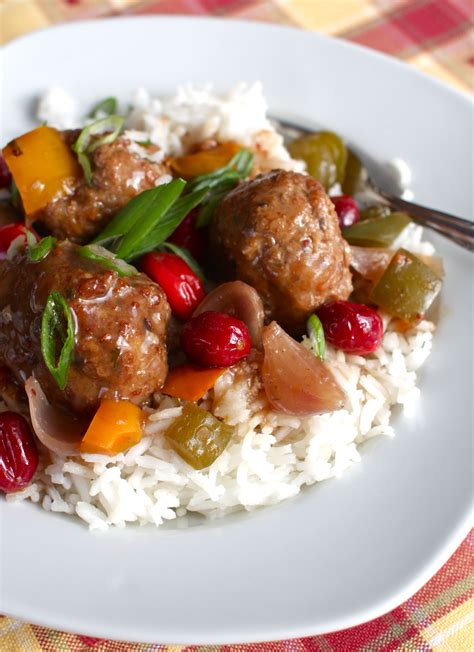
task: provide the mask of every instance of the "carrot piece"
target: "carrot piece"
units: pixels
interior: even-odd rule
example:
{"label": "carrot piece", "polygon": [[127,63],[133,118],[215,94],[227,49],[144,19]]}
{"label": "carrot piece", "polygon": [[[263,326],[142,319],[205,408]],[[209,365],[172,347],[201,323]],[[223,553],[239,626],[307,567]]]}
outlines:
{"label": "carrot piece", "polygon": [[103,399],[86,432],[79,445],[79,450],[84,453],[96,453],[114,455],[124,451],[140,441],[142,434],[142,409],[127,400],[117,401]]}
{"label": "carrot piece", "polygon": [[165,394],[188,401],[196,401],[202,398],[207,391],[212,388],[218,379],[226,370],[226,368],[203,368],[188,364],[184,364],[173,369],[169,372],[164,386],[161,391]]}
{"label": "carrot piece", "polygon": [[76,157],[58,130],[45,126],[41,126],[11,141],[3,150],[3,155],[14,180],[22,201],[24,210],[27,217],[31,216],[54,199],[62,196],[68,192],[68,186],[75,180],[81,178],[82,173]]}
{"label": "carrot piece", "polygon": [[211,149],[175,158],[170,161],[171,166],[177,174],[186,179],[205,174],[208,174],[226,165],[235,154],[240,151],[241,146],[233,141],[228,141]]}

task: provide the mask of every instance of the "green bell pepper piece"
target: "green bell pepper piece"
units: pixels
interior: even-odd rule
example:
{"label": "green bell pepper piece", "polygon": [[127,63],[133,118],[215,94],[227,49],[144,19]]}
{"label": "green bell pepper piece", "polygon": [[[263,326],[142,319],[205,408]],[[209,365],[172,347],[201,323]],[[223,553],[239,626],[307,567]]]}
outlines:
{"label": "green bell pepper piece", "polygon": [[343,183],[348,153],[344,143],[338,135],[332,132],[322,131],[300,137],[289,144],[288,149],[293,158],[305,160],[307,166],[307,170],[310,175],[319,180],[326,190],[330,188],[336,183]]}
{"label": "green bell pepper piece", "polygon": [[395,212],[383,218],[375,218],[364,220],[342,230],[343,237],[352,245],[368,247],[389,247],[406,227],[411,221],[407,214],[400,212]]}
{"label": "green bell pepper piece", "polygon": [[373,302],[391,314],[408,322],[412,322],[421,319],[438,294],[442,285],[442,281],[433,270],[414,254],[404,249],[399,249],[394,256],[382,276],[374,287],[370,295]]}
{"label": "green bell pepper piece", "polygon": [[233,427],[225,424],[210,413],[190,401],[184,405],[182,414],[173,422],[165,432],[165,436],[172,447],[183,459],[195,469],[199,470],[210,466],[221,454],[229,443],[233,433]]}

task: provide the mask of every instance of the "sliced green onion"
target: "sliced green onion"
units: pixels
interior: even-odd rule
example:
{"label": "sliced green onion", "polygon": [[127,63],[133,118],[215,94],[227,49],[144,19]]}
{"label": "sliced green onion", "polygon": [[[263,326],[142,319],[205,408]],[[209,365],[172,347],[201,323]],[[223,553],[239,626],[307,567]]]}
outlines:
{"label": "sliced green onion", "polygon": [[[74,343],[74,327],[71,312],[64,297],[58,291],[52,291],[48,297],[42,318],[41,329],[41,351],[46,365],[61,390],[65,389],[69,369],[73,359]],[[57,347],[59,343],[60,347],[59,357],[57,355]]]}
{"label": "sliced green onion", "polygon": [[197,222],[197,226],[205,226],[211,221],[214,210],[228,191],[236,186],[238,182],[249,174],[253,163],[253,154],[245,150],[240,150],[227,165],[209,174],[196,177],[186,185],[186,193],[180,197],[186,184],[181,178],[141,193],[127,204],[92,242],[106,246],[120,258],[129,261],[157,248],[163,244],[193,208],[206,201]]}
{"label": "sliced green onion", "polygon": [[108,97],[103,100],[94,106],[94,107],[90,113],[90,118],[95,118],[98,114],[102,114],[111,115],[116,114],[117,110],[117,99],[114,97]]}
{"label": "sliced green onion", "polygon": [[136,268],[122,260],[116,257],[113,253],[101,246],[97,245],[87,245],[79,248],[78,253],[81,257],[92,261],[97,262],[106,268],[116,272],[121,277],[134,275],[139,273]]}
{"label": "sliced green onion", "polygon": [[155,200],[155,193],[157,188],[144,191],[135,197],[122,208],[101,233],[91,241],[95,244],[101,244],[114,238],[120,238],[134,227],[142,218],[147,212]]}
{"label": "sliced green onion", "polygon": [[170,251],[181,258],[201,280],[206,280],[202,269],[198,263],[188,250],[185,248],[180,247],[170,242],[165,242],[161,245],[160,249],[166,250]]}
{"label": "sliced green onion", "polygon": [[207,190],[203,189],[180,197],[142,242],[130,259],[137,258],[150,251],[157,249],[175,230],[192,209],[196,207],[204,198],[207,194]]}
{"label": "sliced green onion", "polygon": [[227,165],[225,168],[222,168],[206,175],[202,175],[194,178],[188,184],[188,191],[191,192],[200,190],[204,188],[211,190],[227,180],[229,182],[234,181],[235,185],[240,179],[239,175],[236,170],[227,169]]}
{"label": "sliced green onion", "polygon": [[254,158],[254,154],[248,150],[242,149],[238,153],[234,155],[229,164],[231,168],[236,170],[242,180],[248,177],[251,171],[253,164]]}
{"label": "sliced green onion", "polygon": [[205,186],[210,189],[216,187],[222,182],[233,180],[237,182],[247,177],[251,170],[253,163],[254,155],[247,150],[243,149],[234,155],[230,161],[224,166],[213,172],[195,177],[188,185],[188,191],[198,190]]}
{"label": "sliced green onion", "polygon": [[28,256],[31,261],[35,262],[39,262],[49,254],[54,247],[56,242],[56,238],[52,236],[48,236],[43,238],[37,243],[33,236],[34,243],[32,245],[30,241],[29,235],[33,235],[27,233],[28,249]]}
{"label": "sliced green onion", "polygon": [[85,180],[88,185],[90,185],[92,178],[92,169],[90,161],[88,157],[85,153],[77,153],[79,163],[83,170]]}
{"label": "sliced green onion", "polygon": [[[135,228],[153,208],[163,191],[169,184],[164,185],[143,192],[131,200],[93,241],[94,244],[99,244],[117,252],[120,243],[120,239]],[[130,260],[156,248],[173,232],[188,213],[203,199],[207,191],[196,192],[178,198],[161,217],[137,248],[128,258]],[[180,180],[181,187],[184,181]]]}
{"label": "sliced green onion", "polygon": [[204,202],[197,219],[196,224],[196,228],[202,228],[208,226],[212,219],[215,210],[227,193],[235,187],[240,179],[237,173],[233,171],[233,175],[237,175],[237,179],[229,175],[224,176],[220,182],[210,191],[208,196]]}
{"label": "sliced green onion", "polygon": [[[111,115],[94,122],[86,126],[81,132],[73,147],[74,151],[78,153],[86,152],[91,153],[101,145],[113,142],[118,136],[124,124],[124,116]],[[91,143],[91,138],[95,136],[103,134],[103,137],[98,139]]]}
{"label": "sliced green onion", "polygon": [[198,217],[196,221],[196,228],[202,228],[208,226],[212,220],[215,211],[217,207],[225,196],[228,191],[227,189],[217,193],[213,193],[212,195],[200,211]]}
{"label": "sliced green onion", "polygon": [[254,155],[248,150],[242,149],[234,155],[227,165],[209,174],[200,176],[195,178],[190,182],[189,187],[194,191],[204,188],[208,188],[209,192],[206,203],[201,210],[196,223],[197,228],[202,228],[208,225],[211,221],[215,210],[224,197],[227,192],[235,187],[238,182],[248,177],[253,165]]}
{"label": "sliced green onion", "polygon": [[[101,145],[109,144],[115,141],[119,135],[124,123],[124,116],[111,115],[94,122],[86,126],[81,132],[78,138],[72,147],[73,151],[77,154],[79,163],[83,169],[86,181],[89,185],[92,177],[92,172],[90,162],[88,156]],[[103,136],[91,142],[92,137],[103,134]]]}
{"label": "sliced green onion", "polygon": [[120,235],[116,235],[101,239],[96,239],[91,242],[91,244],[98,245],[106,249],[111,252],[115,251],[116,247],[117,247],[121,237]]}
{"label": "sliced green onion", "polygon": [[317,315],[313,314],[307,319],[307,332],[311,343],[311,347],[315,354],[323,361],[325,354],[325,339],[323,327],[321,322]]}
{"label": "sliced green onion", "polygon": [[27,228],[23,227],[26,240],[26,243],[29,249],[30,248],[35,247],[38,242],[34,234]]}
{"label": "sliced green onion", "polygon": [[184,189],[186,182],[181,179],[176,179],[167,184],[164,184],[153,189],[153,201],[146,212],[140,216],[131,229],[126,232],[117,247],[115,252],[118,257],[126,260],[130,260],[136,257],[136,251],[142,247],[147,237],[175,202]]}

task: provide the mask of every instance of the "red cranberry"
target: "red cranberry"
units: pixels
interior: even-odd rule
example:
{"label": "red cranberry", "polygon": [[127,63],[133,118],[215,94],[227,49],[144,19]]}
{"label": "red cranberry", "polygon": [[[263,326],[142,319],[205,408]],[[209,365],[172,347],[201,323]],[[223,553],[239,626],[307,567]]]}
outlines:
{"label": "red cranberry", "polygon": [[182,258],[172,253],[152,252],[142,256],[139,265],[140,269],[145,273],[163,289],[173,312],[182,319],[188,319],[205,296],[205,292],[201,281]]}
{"label": "red cranberry", "polygon": [[17,491],[27,486],[32,479],[36,471],[39,459],[36,445],[28,423],[22,416],[13,412],[7,411],[0,414],[0,489],[6,493]]}
{"label": "red cranberry", "polygon": [[10,188],[12,181],[12,176],[4,158],[0,154],[0,189]]}
{"label": "red cranberry", "polygon": [[339,224],[341,229],[348,227],[359,221],[359,210],[357,204],[351,196],[345,195],[330,197],[333,203],[339,219]]}
{"label": "red cranberry", "polygon": [[383,321],[377,312],[368,306],[340,300],[326,303],[317,310],[317,314],[323,324],[325,339],[337,348],[349,353],[363,355],[373,352],[380,344],[383,333]]}
{"label": "red cranberry", "polygon": [[199,261],[203,259],[203,255],[205,250],[205,238],[203,230],[196,228],[195,223],[199,211],[193,210],[186,217],[169,238],[170,242],[176,245],[187,249],[195,259]]}
{"label": "red cranberry", "polygon": [[190,360],[202,366],[211,367],[222,367],[232,365],[249,354],[251,347],[251,338],[247,327],[244,322],[227,314],[213,311],[206,311],[193,318],[184,326],[181,337],[181,347]]}

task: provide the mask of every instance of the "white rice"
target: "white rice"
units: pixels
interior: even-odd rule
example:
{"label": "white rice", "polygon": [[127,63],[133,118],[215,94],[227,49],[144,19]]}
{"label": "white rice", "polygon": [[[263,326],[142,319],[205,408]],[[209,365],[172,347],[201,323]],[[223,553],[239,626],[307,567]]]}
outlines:
{"label": "white rice", "polygon": [[[255,377],[231,369],[223,375],[201,404],[234,428],[233,438],[224,452],[210,467],[201,471],[195,471],[167,446],[164,432],[182,412],[179,401],[168,397],[159,398],[159,409],[149,410],[144,437],[137,445],[116,457],[86,454],[64,459],[45,450],[35,481],[23,491],[6,496],[8,501],[31,500],[47,510],[77,515],[93,529],[104,530],[111,525],[122,527],[130,523],[159,525],[191,512],[213,517],[276,503],[299,493],[302,487],[340,475],[360,459],[359,444],[375,436],[395,434],[390,422],[392,410],[398,404],[409,417],[420,392],[416,384],[416,373],[431,351],[434,324],[425,320],[405,334],[397,333],[388,316],[382,315],[386,328],[382,343],[375,353],[366,357],[345,354],[328,346],[326,361],[347,396],[344,409],[328,414],[303,418],[275,413],[269,407]],[[224,97],[215,96],[208,88],[200,90],[189,86],[181,87],[175,96],[166,100],[153,99],[143,88],[136,92],[127,124],[129,137],[136,143],[149,139],[167,154],[180,154],[184,146],[207,138],[232,139],[253,147],[266,145],[265,155],[272,166],[302,169],[301,164],[290,159],[281,139],[266,118],[266,104],[259,84],[247,87],[242,85]],[[420,254],[433,254],[433,246],[422,241],[422,228],[412,224],[401,235],[397,244]],[[59,127],[70,126],[73,118],[55,107],[55,97],[64,100],[56,91],[41,103],[42,118]]]}
{"label": "white rice", "polygon": [[262,393],[256,398],[250,390],[247,376],[226,372],[205,399],[203,405],[236,429],[226,451],[208,468],[199,472],[193,469],[168,447],[163,434],[182,409],[174,398],[162,398],[158,410],[150,411],[143,439],[129,450],[114,457],[84,454],[73,458],[63,458],[48,452],[43,453],[41,468],[32,484],[23,491],[6,496],[8,501],[33,500],[47,510],[77,515],[93,529],[105,529],[111,525],[122,527],[129,523],[161,525],[165,521],[194,511],[212,518],[239,510],[251,510],[259,506],[274,504],[297,494],[303,486],[341,475],[348,467],[360,460],[359,444],[374,436],[395,434],[390,422],[392,408],[399,404],[409,416],[420,393],[416,383],[416,372],[430,354],[434,324],[424,320],[408,333],[401,334],[392,329],[389,323],[380,348],[372,355],[365,357],[345,354],[328,346],[327,362],[347,396],[345,408],[333,413],[303,418],[279,414],[270,410]]}
{"label": "white rice", "polygon": [[[241,83],[225,95],[213,93],[211,84],[201,88],[188,84],[179,86],[175,95],[165,98],[153,98],[145,88],[139,88],[132,94],[130,108],[127,112],[124,136],[132,140],[131,151],[159,163],[166,156],[182,155],[191,145],[210,139],[224,141],[233,140],[256,151],[257,162],[265,169],[277,168],[304,171],[304,162],[292,159],[284,146],[282,136],[277,133],[267,116],[268,105],[264,96],[261,83],[257,82],[249,85]],[[80,126],[76,101],[63,89],[55,87],[45,93],[39,103],[37,113],[39,119],[54,127],[62,129]],[[148,141],[158,146],[159,151],[151,155],[139,144]]]}

